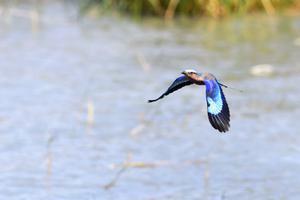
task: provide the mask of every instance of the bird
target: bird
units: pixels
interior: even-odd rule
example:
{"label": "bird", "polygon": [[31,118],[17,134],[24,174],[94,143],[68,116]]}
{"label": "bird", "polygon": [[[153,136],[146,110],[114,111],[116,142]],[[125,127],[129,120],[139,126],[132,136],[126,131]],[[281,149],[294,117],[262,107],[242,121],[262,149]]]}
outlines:
{"label": "bird", "polygon": [[163,98],[173,92],[187,86],[194,84],[201,86],[204,85],[206,89],[206,98],[208,118],[210,123],[214,129],[224,133],[228,131],[230,127],[230,111],[224,94],[222,88],[223,87],[229,87],[219,82],[213,74],[206,72],[202,73],[198,73],[192,69],[186,69],[181,73],[182,75],[175,79],[175,80],[163,94],[157,98],[152,100],[148,100],[149,103],[155,102]]}

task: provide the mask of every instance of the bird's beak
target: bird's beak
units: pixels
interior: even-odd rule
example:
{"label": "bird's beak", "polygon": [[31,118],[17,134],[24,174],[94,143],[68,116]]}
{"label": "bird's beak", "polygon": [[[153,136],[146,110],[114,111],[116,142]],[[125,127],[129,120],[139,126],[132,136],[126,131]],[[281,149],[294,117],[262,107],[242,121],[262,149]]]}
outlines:
{"label": "bird's beak", "polygon": [[186,72],[184,71],[182,71],[181,74],[186,75]]}

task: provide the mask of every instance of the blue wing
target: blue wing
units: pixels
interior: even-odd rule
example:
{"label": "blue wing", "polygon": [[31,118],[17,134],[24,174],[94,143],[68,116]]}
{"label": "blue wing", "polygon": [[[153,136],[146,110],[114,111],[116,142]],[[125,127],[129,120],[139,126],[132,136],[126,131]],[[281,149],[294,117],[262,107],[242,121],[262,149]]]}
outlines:
{"label": "blue wing", "polygon": [[167,91],[162,94],[161,96],[156,99],[152,100],[148,100],[149,103],[154,102],[158,100],[163,98],[165,96],[185,86],[187,86],[193,84],[189,79],[184,76],[181,76],[177,78],[171,85],[167,90]]}
{"label": "blue wing", "polygon": [[209,121],[213,127],[221,132],[225,132],[229,130],[230,124],[230,113],[228,105],[226,101],[226,99],[221,87],[217,80],[205,80],[206,90],[207,109]]}

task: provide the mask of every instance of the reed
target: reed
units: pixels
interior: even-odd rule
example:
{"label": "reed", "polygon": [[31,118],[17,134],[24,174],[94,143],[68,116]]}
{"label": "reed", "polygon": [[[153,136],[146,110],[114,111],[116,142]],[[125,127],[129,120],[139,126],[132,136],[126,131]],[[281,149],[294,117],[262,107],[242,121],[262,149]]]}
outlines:
{"label": "reed", "polygon": [[296,10],[300,11],[300,0],[90,0],[86,1],[82,1],[82,11],[86,11],[92,8],[99,8],[99,11],[103,12],[108,11],[117,11],[124,14],[137,17],[150,16],[156,16],[168,19],[178,16],[201,16],[220,17],[234,15],[238,14],[238,15],[256,12],[264,12],[270,15],[272,15],[278,12],[289,10]]}

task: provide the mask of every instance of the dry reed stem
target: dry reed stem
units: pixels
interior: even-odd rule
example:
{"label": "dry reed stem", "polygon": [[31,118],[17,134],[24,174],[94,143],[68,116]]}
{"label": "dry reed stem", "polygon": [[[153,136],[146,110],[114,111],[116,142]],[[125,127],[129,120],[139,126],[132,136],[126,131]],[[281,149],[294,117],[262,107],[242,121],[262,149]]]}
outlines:
{"label": "dry reed stem", "polygon": [[147,60],[146,60],[145,56],[141,53],[137,53],[137,55],[136,53],[137,59],[140,65],[145,72],[149,72],[151,70],[151,66]]}
{"label": "dry reed stem", "polygon": [[165,20],[168,20],[173,19],[175,11],[179,2],[179,0],[170,0],[170,1],[166,10],[165,15]]}
{"label": "dry reed stem", "polygon": [[270,0],[261,0],[263,6],[265,10],[268,15],[273,15],[275,12],[275,10]]}
{"label": "dry reed stem", "polygon": [[94,116],[95,110],[93,102],[90,100],[88,100],[87,105],[87,122],[88,126],[92,126],[94,123]]}
{"label": "dry reed stem", "polygon": [[[128,157],[127,155],[127,160],[122,164],[120,165],[120,169],[116,174],[114,178],[109,183],[104,185],[103,188],[107,190],[110,189],[116,185],[122,174],[126,172],[128,169],[133,168],[154,168],[159,167],[174,166],[181,165],[179,166],[186,165],[193,165],[206,164],[209,162],[205,160],[189,160],[185,161],[173,162],[169,160],[165,160],[150,162],[138,162],[130,161],[131,159],[131,155],[130,153]],[[208,171],[207,173],[208,168],[207,166],[207,168],[204,175],[204,181],[208,186],[208,179],[210,178],[209,173]]]}
{"label": "dry reed stem", "polygon": [[145,128],[146,126],[144,124],[140,124],[138,125],[131,130],[130,132],[130,136],[134,137],[135,136],[139,135]]}

